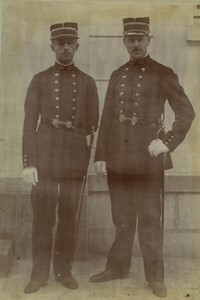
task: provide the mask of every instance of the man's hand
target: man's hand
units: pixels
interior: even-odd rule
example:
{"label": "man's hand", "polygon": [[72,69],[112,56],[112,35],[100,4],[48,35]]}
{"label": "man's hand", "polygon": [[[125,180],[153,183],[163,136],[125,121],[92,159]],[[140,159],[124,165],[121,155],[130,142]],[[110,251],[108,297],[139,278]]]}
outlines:
{"label": "man's hand", "polygon": [[95,164],[95,169],[96,173],[103,176],[107,175],[106,164],[106,162],[104,161],[96,161]]}
{"label": "man's hand", "polygon": [[38,181],[38,173],[36,168],[32,166],[30,166],[23,169],[23,178],[25,182],[30,183],[33,185],[37,185]]}
{"label": "man's hand", "polygon": [[157,157],[159,154],[169,152],[169,148],[161,141],[163,140],[157,139],[155,140],[154,140],[150,143],[148,147],[148,151],[151,156]]}

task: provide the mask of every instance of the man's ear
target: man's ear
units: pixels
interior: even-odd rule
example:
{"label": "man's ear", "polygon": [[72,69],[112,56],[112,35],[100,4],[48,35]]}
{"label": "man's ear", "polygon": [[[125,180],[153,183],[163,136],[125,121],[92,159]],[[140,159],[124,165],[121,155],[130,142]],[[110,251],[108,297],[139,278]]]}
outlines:
{"label": "man's ear", "polygon": [[126,47],[126,38],[124,36],[123,41],[123,42]]}
{"label": "man's ear", "polygon": [[54,45],[52,44],[51,43],[50,47],[54,53]]}
{"label": "man's ear", "polygon": [[79,47],[79,43],[77,43],[76,46],[76,51],[77,51]]}
{"label": "man's ear", "polygon": [[151,38],[154,36],[148,36],[148,41],[150,45]]}

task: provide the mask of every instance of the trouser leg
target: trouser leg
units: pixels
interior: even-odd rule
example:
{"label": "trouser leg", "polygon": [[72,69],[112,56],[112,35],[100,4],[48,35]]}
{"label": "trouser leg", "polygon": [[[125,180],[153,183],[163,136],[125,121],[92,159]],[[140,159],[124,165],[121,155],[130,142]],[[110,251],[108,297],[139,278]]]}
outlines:
{"label": "trouser leg", "polygon": [[114,242],[109,252],[107,262],[106,268],[120,274],[125,274],[129,272],[131,261],[133,242],[135,232],[136,222],[136,208],[132,193],[132,184],[130,175],[121,174],[117,174],[108,172],[108,181],[110,196],[111,198],[112,216],[116,229],[116,233]]}
{"label": "trouser leg", "polygon": [[144,265],[146,280],[150,282],[154,281],[163,282],[164,275],[163,258],[163,239],[161,219],[161,184],[162,174],[152,174],[150,175],[141,175],[138,184],[140,196],[138,200],[138,236],[143,257],[144,261]]}
{"label": "trouser leg", "polygon": [[49,178],[40,177],[37,186],[33,186],[31,194],[31,198],[33,213],[32,239],[32,254],[33,264],[31,278],[34,281],[46,282],[49,278],[50,262],[51,258],[52,240],[52,230],[55,223],[55,211],[57,200],[57,182]]}
{"label": "trouser leg", "polygon": [[80,178],[71,178],[64,180],[60,181],[60,195],[58,205],[58,219],[57,230],[55,240],[54,255],[54,259],[53,264],[55,277],[61,277],[63,278],[67,276],[71,276],[71,266],[73,254],[74,246],[74,239],[76,224],[76,215],[79,202],[82,183],[82,177]]}

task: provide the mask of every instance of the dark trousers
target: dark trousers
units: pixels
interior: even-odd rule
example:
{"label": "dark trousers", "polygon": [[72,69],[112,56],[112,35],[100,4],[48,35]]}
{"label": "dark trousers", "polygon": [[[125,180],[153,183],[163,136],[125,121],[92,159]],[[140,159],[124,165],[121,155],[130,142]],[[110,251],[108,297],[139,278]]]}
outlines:
{"label": "dark trousers", "polygon": [[57,214],[58,220],[55,240],[53,262],[53,269],[55,277],[60,277],[71,276],[71,262],[73,254],[75,228],[76,224],[76,214],[79,201],[82,182],[82,178],[69,178],[64,180],[60,180],[46,177],[40,177],[37,186],[33,186],[31,194],[32,207],[33,211],[32,242],[32,253],[33,265],[31,279],[38,281],[45,282],[49,279],[49,275],[52,247],[52,233],[56,220],[56,207],[57,209]]}
{"label": "dark trousers", "polygon": [[138,236],[141,250],[143,257],[146,281],[150,282],[154,281],[163,282],[163,275],[164,271],[163,266],[163,253],[162,255],[163,237],[161,219],[161,197],[162,174],[138,175],[117,174],[108,171],[108,184],[110,193],[113,219],[116,229],[116,233],[115,240],[109,252],[106,269],[109,269],[120,274],[120,275],[128,273],[130,268],[134,235],[136,228],[136,222],[138,225]]}

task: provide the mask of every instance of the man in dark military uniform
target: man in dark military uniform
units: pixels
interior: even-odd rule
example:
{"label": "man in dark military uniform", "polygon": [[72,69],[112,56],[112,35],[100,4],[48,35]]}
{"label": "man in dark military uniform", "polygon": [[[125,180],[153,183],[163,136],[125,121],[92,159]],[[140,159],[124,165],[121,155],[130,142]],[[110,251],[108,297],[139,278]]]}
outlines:
{"label": "man in dark military uniform", "polygon": [[93,78],[79,70],[73,63],[73,58],[78,46],[78,23],[61,23],[50,26],[52,46],[56,59],[55,65],[35,75],[32,80],[28,89],[25,104],[25,116],[23,132],[23,151],[24,169],[23,173],[25,180],[33,184],[31,195],[33,213],[32,246],[33,267],[30,281],[25,288],[25,293],[33,293],[48,282],[49,274],[52,244],[52,230],[55,224],[56,216],[56,208],[58,204],[58,220],[53,259],[53,269],[56,280],[66,287],[74,290],[78,285],[71,273],[72,260],[74,247],[75,219],[80,196],[83,177],[86,175],[89,159],[89,150],[86,137],[98,128],[98,100],[97,89]]}
{"label": "man in dark military uniform", "polygon": [[[161,218],[161,192],[163,176],[163,170],[172,167],[170,154],[183,140],[190,127],[194,114],[192,106],[179,83],[178,78],[171,69],[151,59],[147,52],[147,48],[150,42],[149,27],[149,17],[144,18],[127,18],[123,20],[124,28],[124,43],[131,60],[112,73],[107,92],[99,132],[95,161],[97,173],[107,176],[111,200],[113,221],[116,227],[116,233],[115,240],[109,252],[106,268],[102,273],[95,275],[89,280],[93,283],[107,281],[118,278],[124,278],[128,276],[131,260],[133,241],[136,225],[138,223],[138,234],[141,251],[143,256],[146,279],[156,296],[164,298],[167,294],[167,290],[164,284],[163,255],[162,251],[163,241]],[[170,131],[165,134],[163,127],[164,106],[167,99],[175,115],[175,120]]]}

